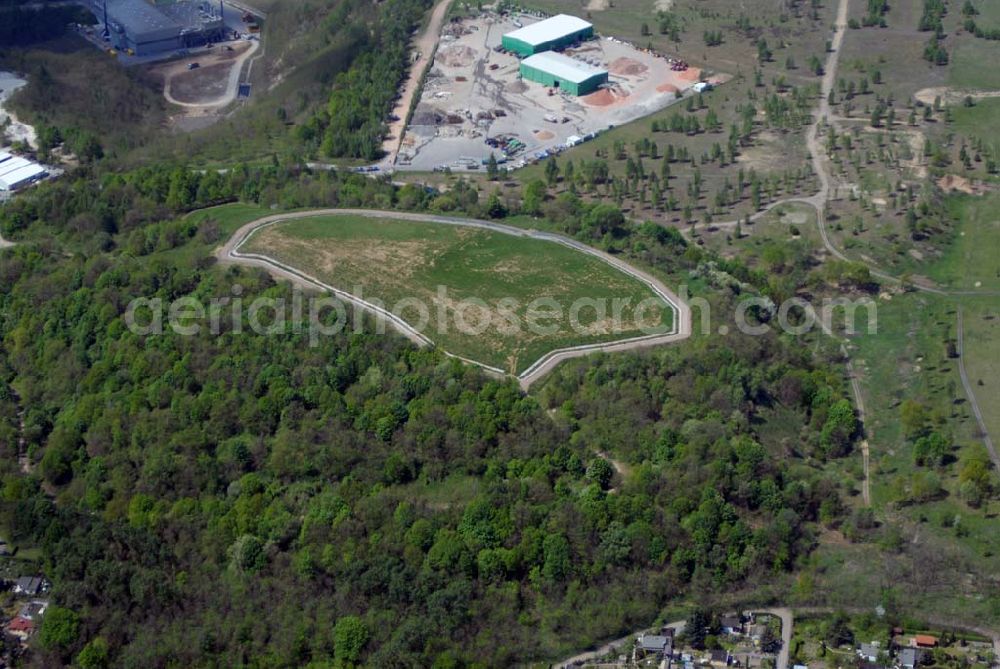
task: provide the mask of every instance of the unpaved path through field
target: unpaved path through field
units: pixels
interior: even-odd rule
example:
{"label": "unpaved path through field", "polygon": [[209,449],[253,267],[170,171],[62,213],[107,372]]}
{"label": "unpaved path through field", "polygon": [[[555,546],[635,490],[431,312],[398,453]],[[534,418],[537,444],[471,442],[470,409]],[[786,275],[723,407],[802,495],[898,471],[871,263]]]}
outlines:
{"label": "unpaved path through field", "polygon": [[980,407],[965,368],[964,341],[964,325],[962,309],[960,305],[957,310],[957,331],[956,335],[959,373],[965,391],[982,435],[983,440],[994,466],[1000,471],[1000,457],[990,436]]}

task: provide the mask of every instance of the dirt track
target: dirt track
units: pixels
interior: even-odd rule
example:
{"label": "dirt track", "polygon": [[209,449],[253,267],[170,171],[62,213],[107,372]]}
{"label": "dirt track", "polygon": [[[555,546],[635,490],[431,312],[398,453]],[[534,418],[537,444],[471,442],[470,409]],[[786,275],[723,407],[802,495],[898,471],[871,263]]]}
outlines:
{"label": "dirt track", "polygon": [[433,10],[427,26],[415,42],[414,47],[418,57],[413,61],[404,87],[392,113],[399,119],[390,123],[382,146],[386,155],[380,164],[390,167],[394,165],[405,133],[407,116],[419,88],[423,74],[432,62],[434,52],[438,43],[444,19],[452,0],[439,0]]}
{"label": "dirt track", "polygon": [[[517,377],[520,385],[525,391],[564,360],[585,356],[595,352],[617,352],[676,342],[688,338],[691,333],[691,313],[689,307],[658,279],[610,255],[562,235],[523,229],[476,219],[444,217],[424,214],[374,210],[324,209],[273,215],[245,224],[215,253],[220,261],[263,267],[276,276],[287,279],[300,286],[328,291],[383,318],[391,325],[418,345],[433,344],[430,340],[401,319],[383,309],[327,284],[312,276],[265,256],[239,252],[240,246],[259,229],[287,220],[326,215],[347,214],[375,217],[389,217],[406,220],[473,227],[518,236],[555,242],[593,256],[640,281],[675,309],[674,330],[668,334],[639,337],[612,343],[586,345],[556,350],[545,355]],[[478,362],[447,353],[451,356],[481,367],[493,374],[502,375],[503,371]]]}

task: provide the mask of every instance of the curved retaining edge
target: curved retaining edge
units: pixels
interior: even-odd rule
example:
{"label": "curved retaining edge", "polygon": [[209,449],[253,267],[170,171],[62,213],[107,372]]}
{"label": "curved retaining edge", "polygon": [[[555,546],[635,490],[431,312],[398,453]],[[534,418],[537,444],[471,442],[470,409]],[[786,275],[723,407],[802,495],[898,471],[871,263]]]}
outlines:
{"label": "curved retaining edge", "polygon": [[[261,229],[292,220],[322,216],[357,215],[373,218],[386,218],[469,227],[560,244],[596,258],[639,281],[672,308],[674,315],[671,332],[636,337],[610,342],[583,345],[558,349],[548,352],[515,377],[524,391],[565,360],[581,357],[597,352],[615,352],[649,347],[683,340],[691,335],[691,312],[687,304],[655,277],[609,254],[559,234],[525,229],[476,219],[443,217],[434,215],[376,210],[338,209],[324,209],[272,215],[243,225],[216,254],[220,259],[261,266],[295,282],[326,291],[383,319],[418,346],[437,346],[432,340],[412,327],[404,320],[382,307],[366,301],[266,255],[239,252],[239,248]],[[499,368],[440,349],[450,357],[481,368],[494,376],[505,377],[508,373]]]}

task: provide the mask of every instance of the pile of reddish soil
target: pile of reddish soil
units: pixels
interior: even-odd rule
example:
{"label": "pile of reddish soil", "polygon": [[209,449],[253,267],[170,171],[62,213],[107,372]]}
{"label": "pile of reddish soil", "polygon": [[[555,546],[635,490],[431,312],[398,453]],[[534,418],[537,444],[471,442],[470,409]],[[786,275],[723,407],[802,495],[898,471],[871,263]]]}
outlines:
{"label": "pile of reddish soil", "polygon": [[607,106],[614,103],[615,98],[609,89],[601,89],[582,98],[585,104],[592,106]]}
{"label": "pile of reddish soil", "polygon": [[674,85],[669,83],[665,83],[657,87],[656,91],[663,93],[667,93],[667,92],[676,94],[679,93],[678,87]]}
{"label": "pile of reddish soil", "polygon": [[543,141],[552,139],[555,134],[547,130],[538,130],[533,133],[536,139]]}
{"label": "pile of reddish soil", "polygon": [[596,106],[600,107],[612,105],[629,96],[618,89],[602,89],[581,98],[584,103],[591,106]]}
{"label": "pile of reddish soil", "polygon": [[625,57],[621,57],[609,63],[608,70],[613,74],[623,76],[634,76],[642,74],[648,70],[647,66],[633,59]]}
{"label": "pile of reddish soil", "polygon": [[698,81],[702,71],[698,68],[689,67],[687,70],[678,73],[680,78],[687,81]]}

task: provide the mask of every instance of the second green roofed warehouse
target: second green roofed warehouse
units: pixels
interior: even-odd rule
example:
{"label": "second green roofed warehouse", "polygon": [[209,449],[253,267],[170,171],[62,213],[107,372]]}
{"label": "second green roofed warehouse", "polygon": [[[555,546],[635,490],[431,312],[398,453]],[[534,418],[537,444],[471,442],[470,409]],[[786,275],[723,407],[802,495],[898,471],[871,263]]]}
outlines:
{"label": "second green roofed warehouse", "polygon": [[586,95],[597,90],[600,86],[608,81],[608,72],[556,52],[544,52],[526,58],[520,62],[520,74],[524,80],[540,83],[546,86],[556,87],[563,91],[577,96]]}
{"label": "second green roofed warehouse", "polygon": [[590,38],[594,36],[593,25],[581,18],[561,14],[524,27],[502,36],[502,48],[523,57],[549,50],[559,50]]}

